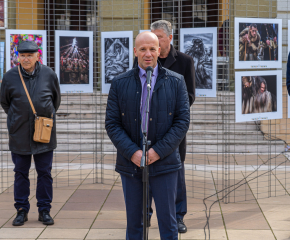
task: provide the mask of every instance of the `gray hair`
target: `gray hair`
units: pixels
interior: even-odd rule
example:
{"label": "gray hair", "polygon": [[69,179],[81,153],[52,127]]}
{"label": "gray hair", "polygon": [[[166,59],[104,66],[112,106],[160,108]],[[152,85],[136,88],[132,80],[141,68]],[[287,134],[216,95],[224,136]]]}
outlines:
{"label": "gray hair", "polygon": [[162,29],[166,34],[168,36],[172,34],[172,28],[171,23],[165,20],[160,20],[153,22],[151,25],[151,30],[153,30],[153,31],[158,29]]}

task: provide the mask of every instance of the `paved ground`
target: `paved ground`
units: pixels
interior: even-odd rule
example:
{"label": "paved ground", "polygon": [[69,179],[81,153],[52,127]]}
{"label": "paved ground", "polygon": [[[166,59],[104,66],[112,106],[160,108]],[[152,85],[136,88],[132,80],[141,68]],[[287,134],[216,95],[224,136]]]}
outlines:
{"label": "paved ground", "polygon": [[[210,225],[210,239],[215,240],[229,239],[234,240],[270,240],[274,239],[283,240],[290,239],[290,197],[287,188],[290,184],[287,179],[288,165],[282,164],[278,168],[273,169],[287,158],[282,156],[266,166],[262,166],[259,170],[250,175],[268,156],[254,156],[251,163],[251,156],[234,156],[233,165],[227,168],[232,183],[245,184],[231,194],[230,202],[236,199],[236,203],[224,204],[223,200],[216,201],[226,195],[226,191],[218,192],[224,187],[222,177],[222,162],[216,162],[217,156],[207,156],[208,164],[204,165],[203,156],[195,159],[200,159],[200,164],[193,167],[190,163],[186,165],[188,193],[188,213],[184,219],[189,231],[185,234],[180,234],[179,239],[205,240],[204,229],[206,221],[205,208],[201,199],[196,199],[205,196],[216,194],[206,201],[208,207],[216,200],[211,210]],[[46,227],[37,221],[37,212],[35,194],[35,171],[31,169],[31,210],[28,217],[29,221],[20,227],[13,227],[11,223],[15,216],[15,211],[13,205],[13,175],[11,163],[8,156],[2,158],[0,173],[1,179],[0,208],[0,239],[52,239],[56,240],[63,239],[85,239],[89,240],[96,239],[125,239],[126,218],[124,202],[120,178],[113,170],[108,157],[105,162],[103,174],[93,171],[92,156],[69,156],[69,161],[64,162],[68,157],[64,155],[57,155],[55,160],[53,173],[54,179],[54,196],[51,213],[55,221],[55,225]],[[156,217],[154,213],[149,239],[160,239]],[[94,179],[99,179],[102,175],[105,184],[94,184]],[[247,166],[243,164],[245,159],[247,159]],[[247,176],[248,183],[242,179]],[[197,169],[192,177],[193,169]],[[272,172],[266,173],[271,168]]]}

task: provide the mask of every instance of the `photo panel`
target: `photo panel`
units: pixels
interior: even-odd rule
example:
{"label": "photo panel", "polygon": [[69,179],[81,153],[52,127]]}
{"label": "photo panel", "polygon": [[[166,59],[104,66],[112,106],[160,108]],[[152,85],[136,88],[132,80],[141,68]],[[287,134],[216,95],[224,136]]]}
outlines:
{"label": "photo panel", "polygon": [[66,31],[56,30],[55,33],[55,70],[59,80],[60,85],[61,93],[93,93],[93,31]]}
{"label": "photo panel", "polygon": [[5,42],[0,42],[0,86],[3,78],[4,72],[4,46]]}
{"label": "photo panel", "polygon": [[235,69],[257,69],[278,68],[282,68],[282,20],[280,19],[247,18],[235,18],[235,37],[234,42],[235,64]]}
{"label": "photo panel", "polygon": [[194,61],[195,71],[196,97],[216,97],[216,77],[217,55],[217,28],[180,28],[180,51],[192,57]]}
{"label": "photo panel", "polygon": [[39,49],[40,56],[39,61],[41,64],[46,65],[47,63],[47,42],[46,31],[44,30],[17,30],[15,29],[7,30],[7,28],[5,32],[6,36],[6,71],[7,71],[12,68],[19,65],[19,55],[17,49],[19,44],[23,41],[34,41],[38,45]]}
{"label": "photo panel", "polygon": [[109,93],[110,88],[112,80],[117,76],[131,69],[131,66],[133,66],[133,31],[118,31],[114,32],[103,32],[101,33],[102,65],[102,93],[105,94]]}
{"label": "photo panel", "polygon": [[261,120],[280,119],[282,118],[283,109],[282,104],[282,73],[281,69],[276,71],[255,71],[235,72],[235,104],[236,122],[255,121]]}
{"label": "photo panel", "polygon": [[[172,30],[172,37],[171,44],[173,45],[174,38],[173,29]],[[147,31],[152,31],[150,29],[148,30],[139,30],[139,33]]]}
{"label": "photo panel", "polygon": [[[288,60],[288,56],[290,52],[290,45],[289,47],[290,41],[290,20],[288,20],[288,47],[287,62]],[[288,92],[287,90],[288,102],[288,118],[290,118],[290,97],[288,93]]]}
{"label": "photo panel", "polygon": [[7,19],[8,21],[7,16],[7,0],[0,0],[0,29],[4,29],[7,28],[8,24]]}

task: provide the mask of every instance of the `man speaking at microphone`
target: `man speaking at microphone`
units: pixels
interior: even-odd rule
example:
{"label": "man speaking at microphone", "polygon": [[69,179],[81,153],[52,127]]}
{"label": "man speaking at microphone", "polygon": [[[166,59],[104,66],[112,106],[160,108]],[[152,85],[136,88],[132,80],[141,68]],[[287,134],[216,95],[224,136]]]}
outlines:
{"label": "man speaking at microphone", "polygon": [[[159,40],[160,52],[158,59],[163,67],[182,75],[184,77],[187,88],[190,106],[192,105],[195,99],[195,71],[193,58],[183,53],[176,50],[171,43],[173,37],[172,32],[172,27],[171,23],[165,20],[159,20],[152,23],[150,28],[153,33],[157,36]],[[186,154],[186,137],[184,137],[179,146],[179,151],[181,159],[182,167],[178,172],[177,192],[176,205],[176,217],[178,225],[178,229],[179,233],[187,233],[187,228],[183,219],[187,212],[187,197],[186,193],[185,170],[184,165]],[[149,192],[149,202],[148,206],[149,210],[149,214],[148,221],[150,226],[150,219],[153,213],[151,206],[152,199],[150,190]],[[138,64],[137,56],[134,61],[134,67]]]}
{"label": "man speaking at microphone", "polygon": [[178,240],[178,231],[176,217],[175,203],[177,192],[177,171],[182,168],[178,146],[188,131],[190,119],[188,94],[183,76],[163,68],[157,61],[160,51],[158,39],[154,33],[148,32],[143,32],[136,37],[134,51],[135,55],[138,59],[138,66],[127,72],[120,75],[113,79],[108,98],[106,113],[106,128],[108,135],[117,149],[116,170],[121,176],[127,215],[127,223],[126,240],[141,240],[143,227],[142,222],[142,199],[143,195],[142,172],[140,165],[142,154],[142,131],[145,125],[147,88],[146,79],[146,70],[149,65],[154,69],[152,75],[148,125],[148,138],[151,142],[148,152],[149,181],[156,208],[161,240]]}

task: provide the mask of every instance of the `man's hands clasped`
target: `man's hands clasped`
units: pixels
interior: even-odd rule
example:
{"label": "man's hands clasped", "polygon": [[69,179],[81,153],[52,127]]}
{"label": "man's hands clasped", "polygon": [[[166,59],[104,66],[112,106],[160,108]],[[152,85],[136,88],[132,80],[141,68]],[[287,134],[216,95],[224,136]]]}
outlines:
{"label": "man's hands clasped", "polygon": [[[155,152],[156,151],[152,148],[151,147],[147,153],[147,164],[149,165],[155,162],[160,159],[160,156]],[[142,156],[143,152],[142,150],[138,150],[132,155],[131,160],[132,162],[139,167],[140,167],[141,161]]]}

